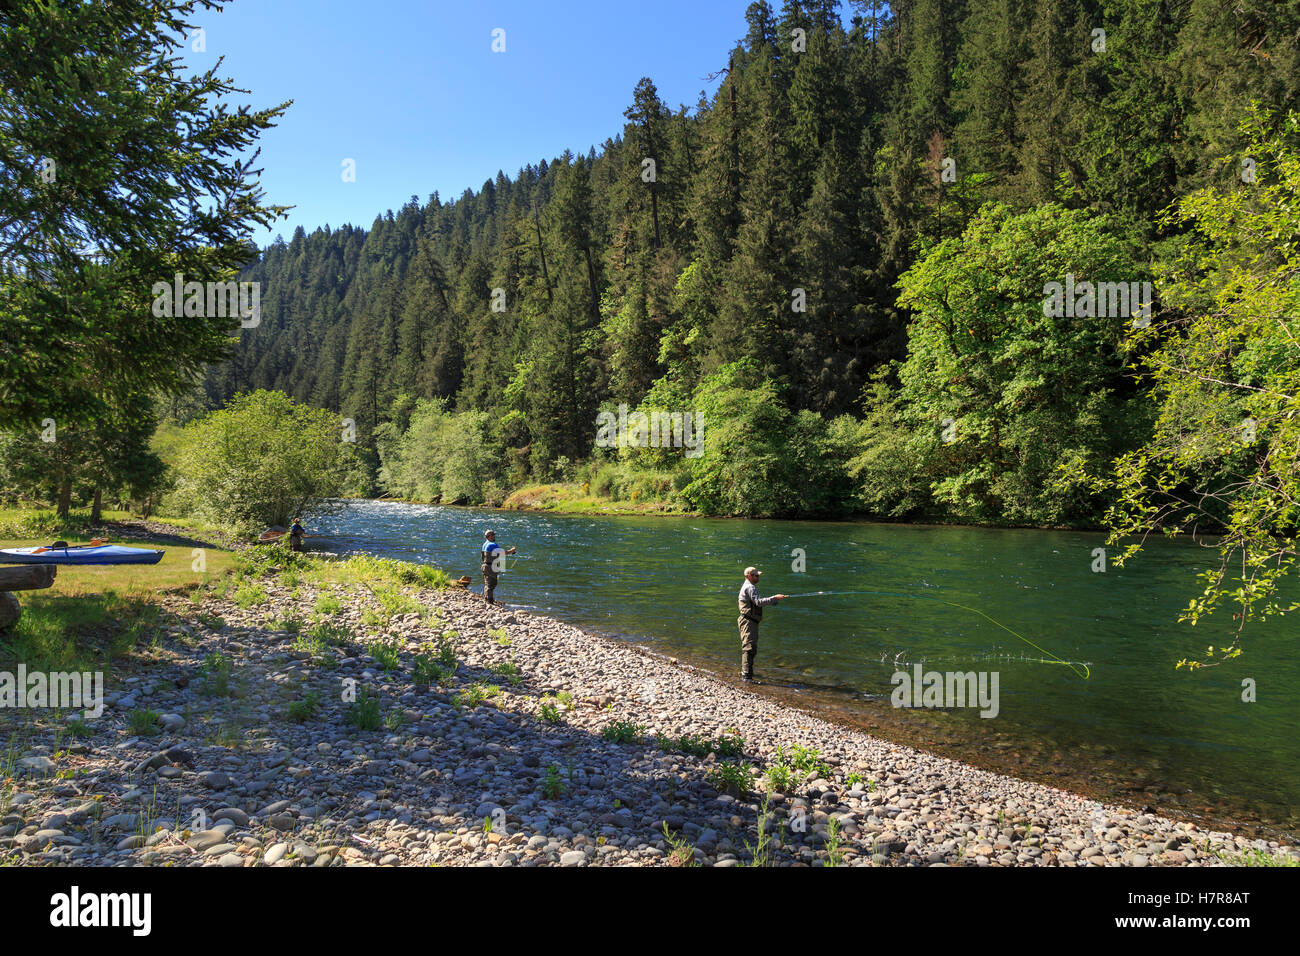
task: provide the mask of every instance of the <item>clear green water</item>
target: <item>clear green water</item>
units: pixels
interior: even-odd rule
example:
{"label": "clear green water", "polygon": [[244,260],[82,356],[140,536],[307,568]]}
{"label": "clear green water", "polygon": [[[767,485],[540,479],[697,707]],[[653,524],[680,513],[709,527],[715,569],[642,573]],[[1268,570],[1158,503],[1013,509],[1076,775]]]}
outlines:
{"label": "clear green water", "polygon": [[[365,552],[437,565],[480,582],[477,554],[485,527],[495,528],[499,542],[520,549],[502,576],[497,599],[612,635],[644,643],[734,678],[739,667],[736,598],[746,564],[763,568],[762,594],[869,590],[907,595],[837,594],[786,601],[764,614],[756,669],[767,692],[894,740],[916,744],[1014,775],[1216,823],[1293,836],[1298,832],[1300,629],[1293,618],[1248,630],[1245,656],[1226,665],[1191,674],[1172,665],[1225,640],[1231,618],[1190,628],[1175,621],[1196,587],[1195,573],[1214,555],[1189,543],[1158,541],[1124,570],[1092,571],[1094,549],[1105,544],[1101,534],[872,524],[683,518],[575,517],[376,502],[352,502],[308,529],[330,536],[313,546],[342,553]],[[905,710],[890,705],[891,674],[919,662],[934,671],[998,671],[1001,709],[995,719],[981,719],[974,710]],[[1045,655],[981,616],[940,602],[972,607],[1050,652]],[[1054,657],[1089,666],[1086,681],[1069,667],[1044,662]],[[1242,702],[1242,679],[1256,680],[1257,702]],[[806,552],[806,571],[793,572],[794,548]]]}

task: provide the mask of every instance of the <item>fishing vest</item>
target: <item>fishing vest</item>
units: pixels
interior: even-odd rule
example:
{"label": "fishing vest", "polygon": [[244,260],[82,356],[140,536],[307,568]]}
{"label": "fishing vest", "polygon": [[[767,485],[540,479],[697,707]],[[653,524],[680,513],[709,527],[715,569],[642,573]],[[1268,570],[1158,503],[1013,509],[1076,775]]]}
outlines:
{"label": "fishing vest", "polygon": [[751,599],[751,595],[755,598],[759,597],[757,590],[750,582],[746,581],[742,587],[738,597],[738,606],[740,615],[756,623],[761,621],[763,610],[762,606]]}

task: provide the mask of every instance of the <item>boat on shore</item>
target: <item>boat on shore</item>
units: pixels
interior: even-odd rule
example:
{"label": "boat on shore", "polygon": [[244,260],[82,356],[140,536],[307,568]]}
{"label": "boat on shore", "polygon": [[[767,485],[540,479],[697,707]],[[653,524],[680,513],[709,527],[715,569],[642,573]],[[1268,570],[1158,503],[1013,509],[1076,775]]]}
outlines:
{"label": "boat on shore", "polygon": [[94,542],[84,545],[68,545],[62,541],[48,546],[0,549],[0,563],[9,564],[100,565],[139,564],[157,564],[166,552],[162,549],[138,548]]}

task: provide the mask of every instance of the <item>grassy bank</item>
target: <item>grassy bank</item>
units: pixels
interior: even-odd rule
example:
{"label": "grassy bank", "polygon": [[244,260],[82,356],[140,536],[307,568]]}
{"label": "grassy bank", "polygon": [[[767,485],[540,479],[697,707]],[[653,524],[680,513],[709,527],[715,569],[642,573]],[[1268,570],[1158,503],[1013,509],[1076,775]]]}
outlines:
{"label": "grassy bank", "polygon": [[346,585],[368,589],[392,613],[416,609],[404,592],[413,587],[443,587],[449,580],[439,569],[362,556],[339,562],[321,561],[290,552],[283,546],[267,546],[236,551],[207,540],[211,527],[175,519],[154,523],[177,528],[177,535],[154,534],[122,512],[105,512],[100,523],[92,523],[85,513],[58,519],[50,509],[6,509],[0,512],[0,548],[47,545],[54,536],[79,541],[106,527],[131,533],[111,536],[132,546],[164,548],[163,560],[154,565],[60,566],[52,588],[19,593],[24,613],[11,631],[0,636],[0,668],[21,662],[30,670],[112,670],[131,666],[133,659],[148,659],[165,629],[186,623],[163,609],[168,598],[186,597],[196,609],[208,595],[229,599],[243,609],[266,603],[269,598],[259,581],[270,568],[280,568],[285,581],[320,586]]}
{"label": "grassy bank", "polygon": [[[147,535],[130,539],[131,546],[164,548],[165,554],[157,565],[60,566],[52,588],[20,592],[23,615],[10,633],[0,636],[0,660],[25,663],[32,670],[77,670],[110,669],[112,662],[145,648],[161,623],[160,603],[163,595],[195,592],[216,586],[234,571],[235,554],[216,546],[194,548]],[[79,521],[64,521],[50,529],[45,514],[7,512],[0,517],[6,532],[17,526],[47,532],[36,536],[0,538],[0,548],[48,545],[50,536],[56,533],[71,540],[78,539]]]}
{"label": "grassy bank", "polygon": [[512,493],[501,503],[501,508],[508,510],[529,510],[568,514],[647,514],[688,515],[693,513],[675,502],[637,497],[627,500],[622,500],[592,493],[588,483],[555,483],[521,487]]}
{"label": "grassy bank", "polygon": [[146,521],[152,525],[159,525],[200,536],[211,535],[227,537],[236,536],[238,530],[191,518],[154,516],[144,519],[125,511],[104,509],[98,522],[92,520],[89,509],[73,509],[67,517],[60,518],[53,507],[0,507],[0,539],[31,539],[28,544],[47,544],[56,537],[73,541],[118,525],[131,525]]}

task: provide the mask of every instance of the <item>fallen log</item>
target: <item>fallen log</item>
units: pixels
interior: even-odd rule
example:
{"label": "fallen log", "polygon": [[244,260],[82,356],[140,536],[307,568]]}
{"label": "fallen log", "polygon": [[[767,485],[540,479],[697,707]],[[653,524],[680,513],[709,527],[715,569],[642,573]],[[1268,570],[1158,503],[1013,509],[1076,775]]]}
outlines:
{"label": "fallen log", "polygon": [[33,565],[0,566],[0,591],[12,591],[42,589],[50,587],[53,583],[57,569],[57,565]]}

